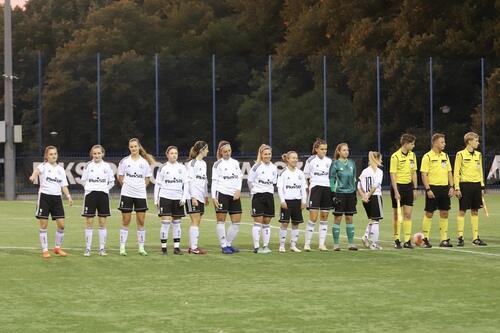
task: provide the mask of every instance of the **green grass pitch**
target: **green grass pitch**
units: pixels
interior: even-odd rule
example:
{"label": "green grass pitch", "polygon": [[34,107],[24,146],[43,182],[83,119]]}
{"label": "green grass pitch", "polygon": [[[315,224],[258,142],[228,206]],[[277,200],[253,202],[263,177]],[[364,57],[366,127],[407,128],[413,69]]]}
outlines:
{"label": "green grass pitch", "polygon": [[[273,254],[261,255],[251,253],[251,222],[248,197],[244,201],[243,225],[235,242],[243,251],[234,255],[221,255],[216,237],[213,208],[209,207],[200,231],[200,246],[209,250],[207,256],[173,255],[161,256],[159,252],[159,221],[151,209],[146,221],[148,257],[138,256],[134,228],[129,236],[128,257],[118,256],[118,232],[120,216],[116,209],[108,222],[108,257],[98,257],[96,250],[91,257],[83,257],[84,241],[84,223],[80,215],[81,201],[76,201],[74,207],[66,207],[67,220],[64,247],[70,253],[67,258],[53,257],[46,261],[40,257],[37,223],[33,216],[35,201],[0,202],[0,296],[1,332],[211,332],[218,333],[241,332],[400,332],[498,332],[500,321],[500,234],[500,195],[488,194],[487,199],[490,212],[489,220],[480,212],[480,235],[489,245],[483,248],[472,247],[469,217],[465,218],[466,244],[464,248],[441,249],[437,247],[439,229],[436,215],[432,227],[431,240],[435,247],[431,249],[395,250],[392,245],[389,198],[385,197],[385,218],[380,226],[383,251],[377,252],[362,249],[357,252],[347,251],[344,237],[342,252],[277,253],[279,222],[274,218],[271,243]],[[358,213],[355,217],[357,238],[363,234],[366,222],[363,207],[358,203]],[[423,200],[421,196],[416,203],[413,224],[414,232],[421,230]],[[455,240],[455,219],[457,202],[454,198],[450,219],[450,236]],[[189,221],[187,217],[183,222],[182,248],[187,248]],[[49,226],[49,244],[53,246],[55,226],[52,222]],[[332,247],[331,218],[327,246]],[[99,242],[94,232],[94,250]],[[317,248],[317,233],[312,246]],[[298,244],[303,245],[303,232]]]}

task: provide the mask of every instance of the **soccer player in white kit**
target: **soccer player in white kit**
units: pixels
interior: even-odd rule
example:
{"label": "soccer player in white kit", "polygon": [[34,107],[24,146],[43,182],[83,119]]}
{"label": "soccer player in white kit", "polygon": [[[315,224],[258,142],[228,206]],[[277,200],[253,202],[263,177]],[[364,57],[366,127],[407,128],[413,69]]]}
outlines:
{"label": "soccer player in white kit", "polygon": [[57,162],[58,158],[58,152],[56,147],[52,146],[46,146],[44,154],[44,163],[38,165],[33,172],[29,179],[33,184],[38,178],[40,183],[36,212],[36,217],[39,221],[39,237],[41,245],[43,258],[51,258],[48,249],[48,240],[47,231],[49,214],[55,220],[57,227],[55,238],[54,254],[64,257],[68,255],[61,248],[64,237],[64,222],[65,214],[61,194],[64,193],[71,207],[72,203],[72,199],[68,189],[68,184],[65,171]]}
{"label": "soccer player in white kit", "polygon": [[379,244],[379,221],[383,219],[383,209],[381,185],[383,180],[383,171],[379,168],[382,164],[382,155],[378,152],[370,151],[368,155],[369,162],[369,166],[362,171],[359,177],[358,188],[358,193],[362,199],[363,205],[367,215],[368,221],[364,236],[361,238],[364,246],[373,250],[381,250],[382,248]]}
{"label": "soccer player in white kit", "polygon": [[309,183],[308,194],[308,200],[309,220],[306,229],[304,251],[311,251],[311,242],[314,231],[315,224],[319,216],[320,220],[319,235],[319,251],[327,251],[325,244],[326,237],[328,232],[328,217],[329,211],[333,208],[332,195],[330,188],[329,172],[332,161],[327,155],[327,144],[325,140],[317,138],[313,145],[312,156],[305,162],[304,173]]}
{"label": "soccer player in white kit", "polygon": [[188,252],[194,254],[206,254],[207,251],[198,247],[199,235],[199,227],[203,213],[204,215],[205,206],[208,202],[208,191],[207,168],[206,162],[203,159],[207,156],[209,151],[208,144],[204,141],[197,141],[190,149],[188,165],[187,164],[188,176],[188,186],[189,195],[186,201],[186,210],[190,217],[191,223],[189,231],[190,245]]}
{"label": "soccer player in white kit", "polygon": [[179,255],[183,255],[180,248],[181,228],[181,218],[185,216],[184,206],[189,194],[187,186],[187,171],[185,166],[178,162],[178,150],[176,146],[169,146],[166,150],[166,156],[168,160],[158,172],[156,176],[154,191],[154,201],[155,205],[158,209],[158,215],[161,220],[160,238],[162,254],[167,255],[167,242],[170,225],[172,225],[172,231],[174,246],[174,254]]}
{"label": "soccer player in white kit", "polygon": [[[259,148],[256,163],[249,173],[248,180],[248,184],[252,197],[252,216],[254,219],[254,224],[252,229],[252,233],[254,249],[254,253],[266,254],[272,252],[269,248],[270,234],[271,236],[270,221],[275,216],[274,197],[274,186],[277,182],[277,167],[271,162],[272,152],[271,147],[263,143]],[[260,247],[260,235],[262,231],[263,247]]]}
{"label": "soccer player in white kit", "polygon": [[122,159],[119,164],[118,171],[118,180],[122,186],[120,200],[119,209],[122,213],[122,226],[120,230],[120,255],[127,256],[126,248],[126,244],[128,236],[128,228],[130,224],[132,211],[136,212],[138,251],[140,255],[147,256],[147,253],[144,248],[145,238],[145,232],[144,227],[146,211],[148,210],[147,203],[147,195],[146,188],[149,183],[152,176],[152,166],[155,162],[154,158],[144,150],[138,138],[131,138],[128,145],[130,155]]}
{"label": "soccer player in white kit", "polygon": [[280,241],[279,252],[285,252],[285,244],[287,236],[289,223],[292,223],[290,246],[291,252],[302,252],[297,247],[297,243],[299,235],[299,226],[303,221],[302,209],[306,208],[307,194],[307,185],[304,174],[301,170],[297,168],[298,158],[298,154],[294,151],[290,151],[282,155],[282,159],[287,165],[278,178],[277,187],[281,205],[280,216],[281,227],[280,230]]}
{"label": "soccer player in white kit", "polygon": [[84,256],[90,256],[93,234],[93,221],[97,211],[99,226],[99,256],[106,256],[105,245],[107,236],[106,219],[110,215],[109,194],[109,190],[114,186],[115,180],[114,173],[109,164],[103,161],[105,150],[101,145],[94,145],[90,151],[90,156],[92,160],[85,166],[81,179],[81,183],[84,187],[84,201],[82,211],[82,215],[85,219],[86,226],[85,233],[86,246]]}
{"label": "soccer player in white kit", "polygon": [[[221,140],[218,145],[217,155],[218,161],[213,164],[212,171],[212,178],[211,193],[216,213],[217,223],[216,230],[221,248],[223,254],[231,254],[239,252],[239,248],[231,246],[239,230],[242,210],[240,201],[242,181],[243,176],[238,161],[231,158],[232,149],[229,141]],[[228,212],[232,223],[226,235],[225,222]]]}

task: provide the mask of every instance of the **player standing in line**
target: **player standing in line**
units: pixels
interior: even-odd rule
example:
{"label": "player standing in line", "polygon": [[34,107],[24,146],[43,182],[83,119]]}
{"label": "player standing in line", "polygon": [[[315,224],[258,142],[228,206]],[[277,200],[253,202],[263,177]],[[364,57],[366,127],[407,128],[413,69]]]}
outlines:
{"label": "player standing in line", "polygon": [[[271,162],[272,150],[270,146],[263,144],[258,148],[257,159],[255,164],[249,172],[248,180],[248,184],[252,197],[252,216],[254,219],[254,224],[252,230],[254,253],[266,254],[272,252],[269,248],[270,234],[271,236],[270,221],[275,216],[274,197],[274,186],[277,182],[277,167]],[[260,236],[262,230],[263,246],[264,247],[260,248]]]}
{"label": "player standing in line", "polygon": [[459,201],[459,211],[457,215],[457,222],[458,242],[457,246],[464,247],[464,238],[463,240],[465,212],[469,209],[471,210],[472,244],[485,247],[487,243],[480,239],[478,230],[479,222],[478,210],[483,207],[482,200],[482,196],[484,193],[484,182],[482,160],[482,153],[476,150],[479,145],[479,135],[473,132],[467,132],[464,137],[465,149],[459,151],[456,155],[454,167],[454,179],[455,193]]}
{"label": "player standing in line", "polygon": [[86,248],[83,256],[90,256],[93,234],[93,221],[97,211],[99,226],[99,256],[106,256],[105,245],[107,236],[106,219],[110,215],[109,194],[109,190],[114,186],[115,180],[114,173],[109,164],[103,161],[105,150],[101,145],[94,145],[90,151],[90,156],[92,160],[85,166],[81,179],[81,183],[84,187],[84,201],[82,211],[82,215],[85,219],[86,228],[85,232]]}
{"label": "player standing in line", "polygon": [[306,229],[304,251],[311,251],[311,242],[314,231],[315,224],[319,216],[320,220],[319,235],[319,251],[327,251],[325,244],[328,228],[328,218],[329,210],[332,209],[332,194],[330,189],[329,172],[332,161],[327,155],[327,144],[325,140],[317,138],[313,145],[312,154],[305,163],[304,172],[306,178],[309,182],[308,195],[308,200],[309,220]]}
{"label": "player standing in line", "polygon": [[181,228],[181,218],[185,216],[184,205],[189,198],[189,191],[187,181],[187,171],[185,166],[178,162],[178,150],[176,146],[169,146],[166,150],[167,161],[157,173],[154,190],[154,203],[158,210],[158,215],[161,220],[160,238],[162,254],[167,255],[167,242],[170,225],[172,225],[172,230],[174,246],[174,254],[179,255],[183,255],[180,248]]}
{"label": "player standing in line", "polygon": [[155,162],[154,158],[144,150],[138,138],[131,138],[128,144],[130,155],[121,160],[118,167],[118,182],[122,185],[119,208],[122,213],[122,226],[120,230],[120,255],[127,256],[126,248],[126,244],[128,236],[128,230],[131,220],[132,211],[136,212],[138,251],[140,255],[147,256],[147,253],[144,248],[145,238],[145,232],[144,227],[146,211],[148,210],[147,203],[147,195],[146,188],[149,183],[152,176],[152,167]]}
{"label": "player standing in line", "polygon": [[208,144],[204,141],[198,141],[190,148],[189,161],[187,166],[188,178],[188,184],[187,186],[189,195],[186,201],[186,210],[190,217],[191,221],[191,225],[189,230],[190,244],[189,253],[198,254],[206,254],[207,251],[198,247],[199,233],[199,227],[203,213],[204,215],[205,204],[208,204],[208,192],[207,169],[206,163],[203,159],[207,156],[209,151]]}
{"label": "player standing in line", "polygon": [[359,178],[358,191],[362,199],[363,204],[368,220],[368,222],[362,241],[365,247],[374,250],[381,250],[382,248],[379,243],[379,223],[383,218],[383,207],[381,186],[383,179],[383,171],[379,168],[382,164],[382,156],[379,152],[371,151],[368,154],[369,166],[362,171]]}
{"label": "player standing in line", "polygon": [[[243,177],[238,161],[231,158],[232,149],[229,141],[219,141],[217,155],[218,160],[214,164],[212,170],[212,178],[211,193],[216,213],[217,224],[216,229],[217,234],[223,254],[231,254],[239,252],[238,248],[231,246],[234,240],[239,231],[242,211],[240,198],[241,194],[242,179]],[[232,223],[226,235],[225,222],[228,212]]]}
{"label": "player standing in line", "polygon": [[418,187],[416,171],[417,171],[417,161],[416,156],[412,150],[415,146],[415,136],[408,134],[403,134],[400,139],[401,148],[392,154],[390,162],[391,193],[391,197],[393,212],[393,226],[395,249],[402,249],[400,238],[401,221],[398,221],[398,201],[400,201],[400,205],[403,209],[404,247],[412,249],[413,247],[411,242],[412,230],[412,217],[413,201],[416,200]]}
{"label": "player standing in line", "polygon": [[347,143],[341,143],[337,145],[334,155],[334,159],[329,170],[329,175],[331,191],[334,195],[336,204],[333,211],[334,217],[334,222],[332,230],[334,245],[334,251],[340,251],[340,246],[339,242],[340,234],[340,225],[343,215],[345,216],[346,228],[346,232],[348,240],[348,249],[354,252],[358,250],[354,243],[354,232],[353,215],[357,213],[356,206],[357,202],[356,191],[356,167],[354,161],[349,159],[349,149]]}
{"label": "player standing in line", "polygon": [[57,162],[58,158],[58,152],[56,147],[52,146],[46,146],[44,153],[44,162],[36,167],[29,179],[33,184],[38,178],[40,183],[36,212],[36,217],[39,221],[39,237],[41,245],[43,258],[51,258],[48,249],[48,240],[47,231],[49,214],[56,223],[57,228],[55,236],[55,242],[54,253],[63,257],[67,256],[66,252],[60,249],[64,238],[64,222],[65,214],[61,194],[64,193],[71,207],[72,203],[72,199],[68,189],[68,184],[65,171]]}
{"label": "player standing in line", "polygon": [[423,248],[432,248],[429,238],[434,211],[438,208],[440,217],[439,223],[440,235],[440,247],[452,247],[448,234],[448,218],[451,205],[450,198],[454,195],[453,184],[453,178],[451,164],[448,156],[444,151],[446,144],[444,134],[436,133],[431,137],[432,149],[423,156],[420,169],[422,180],[426,194],[426,199],[422,227],[422,231],[424,235],[423,244]]}
{"label": "player standing in line", "polygon": [[281,205],[280,216],[280,221],[281,225],[280,232],[280,241],[279,252],[285,252],[285,245],[287,236],[288,226],[291,221],[292,224],[290,247],[291,252],[302,252],[297,247],[297,243],[299,236],[299,226],[303,221],[302,211],[306,206],[307,196],[305,175],[301,170],[297,168],[298,158],[298,154],[294,151],[290,151],[282,155],[282,160],[288,165],[278,178],[277,187]]}

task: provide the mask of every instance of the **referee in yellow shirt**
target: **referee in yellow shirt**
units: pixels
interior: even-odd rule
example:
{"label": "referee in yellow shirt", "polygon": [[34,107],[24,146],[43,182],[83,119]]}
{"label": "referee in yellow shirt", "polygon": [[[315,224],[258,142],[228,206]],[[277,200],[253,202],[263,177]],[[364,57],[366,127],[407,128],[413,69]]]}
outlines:
{"label": "referee in yellow shirt", "polygon": [[459,201],[459,211],[457,215],[457,222],[458,242],[457,246],[464,246],[464,241],[463,237],[464,229],[464,219],[466,211],[469,209],[471,210],[471,220],[473,245],[486,246],[486,242],[480,239],[478,230],[479,220],[478,211],[482,206],[482,196],[484,193],[484,182],[483,175],[482,156],[480,152],[476,150],[479,144],[479,135],[473,132],[467,132],[464,136],[465,149],[457,152],[454,167],[454,175],[455,193]]}
{"label": "referee in yellow shirt", "polygon": [[440,247],[452,247],[448,234],[448,218],[451,205],[450,198],[454,195],[453,184],[453,178],[451,164],[448,155],[443,151],[446,145],[444,134],[437,133],[432,136],[432,149],[423,156],[420,169],[422,180],[426,193],[425,212],[422,224],[422,231],[424,235],[424,242],[423,247],[428,248],[432,247],[429,241],[429,237],[434,211],[438,208],[440,215],[439,227],[440,231]]}
{"label": "referee in yellow shirt", "polygon": [[414,248],[411,243],[412,229],[412,222],[411,218],[412,214],[413,202],[417,196],[417,178],[416,174],[417,168],[417,160],[415,155],[412,150],[415,146],[415,136],[408,134],[403,134],[400,140],[401,148],[391,155],[390,166],[391,190],[391,197],[393,212],[393,225],[395,248],[402,249],[400,238],[401,221],[398,221],[397,201],[399,201],[403,210],[404,244],[404,248]]}

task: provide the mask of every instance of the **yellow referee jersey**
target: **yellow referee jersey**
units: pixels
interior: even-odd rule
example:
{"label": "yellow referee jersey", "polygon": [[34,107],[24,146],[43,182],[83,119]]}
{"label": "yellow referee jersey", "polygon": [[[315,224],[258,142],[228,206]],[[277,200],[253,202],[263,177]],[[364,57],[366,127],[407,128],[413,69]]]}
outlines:
{"label": "yellow referee jersey", "polygon": [[390,173],[396,175],[397,184],[408,184],[412,182],[412,172],[415,172],[417,169],[417,161],[416,156],[413,151],[406,154],[403,153],[401,148],[391,155],[390,166]]}
{"label": "yellow referee jersey", "polygon": [[483,175],[482,158],[482,154],[478,151],[469,152],[467,149],[457,152],[454,165],[454,183],[455,189],[459,190],[459,182],[480,182],[482,187],[484,184]]}
{"label": "yellow referee jersey", "polygon": [[448,185],[448,173],[452,171],[451,164],[449,158],[447,154],[443,152],[437,153],[431,150],[422,157],[420,172],[427,173],[429,185],[440,186],[444,186]]}

